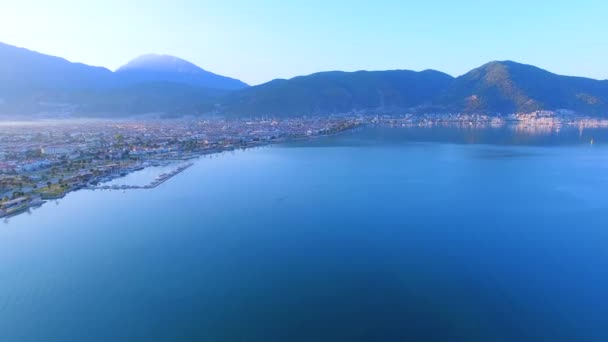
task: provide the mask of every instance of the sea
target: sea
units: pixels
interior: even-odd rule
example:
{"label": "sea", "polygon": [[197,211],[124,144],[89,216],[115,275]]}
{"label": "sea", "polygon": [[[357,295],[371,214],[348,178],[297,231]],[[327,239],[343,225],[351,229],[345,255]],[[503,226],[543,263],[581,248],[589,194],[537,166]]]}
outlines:
{"label": "sea", "polygon": [[[200,157],[190,168],[152,190],[80,190],[28,212],[0,221],[0,342],[139,341],[608,341],[608,130],[571,127],[541,129],[528,127],[434,127],[368,127],[333,136]],[[146,184],[153,178],[147,171],[128,175],[124,182]]]}

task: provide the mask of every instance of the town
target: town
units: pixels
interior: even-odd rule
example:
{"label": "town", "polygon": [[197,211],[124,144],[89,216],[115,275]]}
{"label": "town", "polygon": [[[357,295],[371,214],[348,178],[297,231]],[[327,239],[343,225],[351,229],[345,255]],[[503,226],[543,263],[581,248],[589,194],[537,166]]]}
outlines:
{"label": "town", "polygon": [[[376,115],[349,114],[324,117],[310,117],[279,119],[226,119],[119,120],[69,119],[22,122],[0,122],[0,217],[11,216],[43,204],[47,200],[57,199],[72,191],[85,188],[115,189],[103,183],[150,166],[166,165],[171,162],[182,162],[209,154],[335,134],[365,125],[382,125],[402,127],[444,125],[454,125],[480,127],[496,127],[510,125],[519,130],[559,130],[562,126],[591,127],[608,127],[608,120],[581,117],[569,112],[539,112],[501,116],[491,116],[478,114]],[[155,187],[186,168],[189,164],[164,175],[145,188]],[[121,189],[131,188],[124,185]]]}
{"label": "town", "polygon": [[[337,133],[360,125],[361,121],[349,118],[317,118],[311,119],[261,120],[124,120],[118,121],[96,120],[51,120],[13,123],[9,122],[0,123],[0,217],[13,215],[42,204],[46,200],[62,198],[68,192],[98,185],[137,170],[170,162],[189,160],[203,155]],[[158,185],[170,177],[164,175],[163,179],[158,179],[152,186]]]}

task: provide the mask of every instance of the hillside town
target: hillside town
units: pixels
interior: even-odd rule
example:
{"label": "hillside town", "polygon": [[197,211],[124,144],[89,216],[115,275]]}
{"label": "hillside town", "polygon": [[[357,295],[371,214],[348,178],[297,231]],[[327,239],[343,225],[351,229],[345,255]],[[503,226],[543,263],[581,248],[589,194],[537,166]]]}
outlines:
{"label": "hillside town", "polygon": [[[355,114],[312,118],[215,120],[187,119],[161,120],[48,120],[24,122],[0,122],[0,217],[13,215],[24,211],[31,207],[41,205],[44,201],[63,197],[68,192],[84,188],[95,188],[108,181],[151,166],[165,165],[170,162],[185,161],[207,154],[335,134],[365,125],[385,125],[393,127],[431,127],[437,125],[476,127],[500,127],[509,125],[516,130],[531,130],[557,131],[565,126],[584,128],[608,127],[608,120],[581,117],[569,112],[540,111],[502,116],[492,116],[476,114],[377,115],[359,115]],[[171,173],[154,182],[151,187],[158,185],[175,174]]]}

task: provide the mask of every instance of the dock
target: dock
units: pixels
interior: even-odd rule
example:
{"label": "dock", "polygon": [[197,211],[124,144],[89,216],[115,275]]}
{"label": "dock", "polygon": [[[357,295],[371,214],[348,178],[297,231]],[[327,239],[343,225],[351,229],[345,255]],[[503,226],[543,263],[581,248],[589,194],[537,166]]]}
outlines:
{"label": "dock", "polygon": [[147,185],[140,186],[136,185],[112,185],[96,186],[92,186],[86,187],[87,189],[98,190],[122,190],[145,189],[151,189],[155,188],[159,186],[168,180],[184,171],[193,165],[193,163],[188,163],[190,164],[183,165],[170,172],[159,175],[154,181]]}

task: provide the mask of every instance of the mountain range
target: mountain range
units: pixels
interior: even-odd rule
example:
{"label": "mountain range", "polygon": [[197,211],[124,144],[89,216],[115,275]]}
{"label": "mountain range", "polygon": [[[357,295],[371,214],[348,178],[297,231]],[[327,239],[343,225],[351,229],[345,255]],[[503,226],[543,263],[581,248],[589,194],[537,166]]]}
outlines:
{"label": "mountain range", "polygon": [[215,74],[177,57],[151,54],[138,57],[113,72],[105,68],[90,66],[0,43],[0,115],[30,115],[38,113],[67,113],[71,115],[115,116],[155,112],[175,115],[212,113],[231,117],[324,115],[354,112],[381,113],[428,112],[463,112],[492,114],[565,109],[588,115],[608,116],[608,81],[558,75],[536,67],[510,61],[490,62],[457,78],[433,69],[419,72],[403,70],[342,72],[334,71],[296,77],[288,80],[278,79],[256,86],[249,86],[240,80]]}

